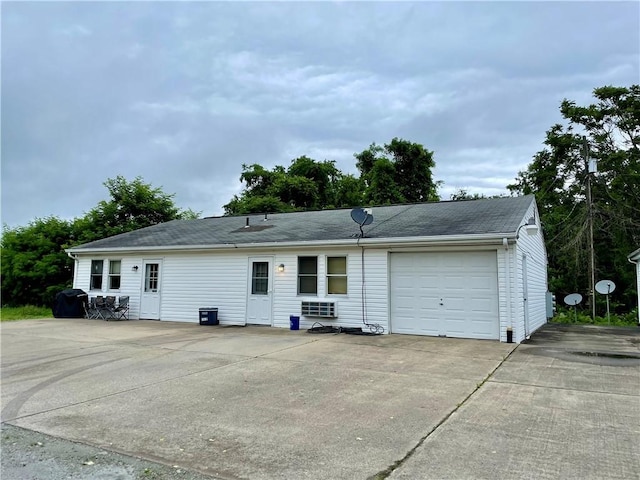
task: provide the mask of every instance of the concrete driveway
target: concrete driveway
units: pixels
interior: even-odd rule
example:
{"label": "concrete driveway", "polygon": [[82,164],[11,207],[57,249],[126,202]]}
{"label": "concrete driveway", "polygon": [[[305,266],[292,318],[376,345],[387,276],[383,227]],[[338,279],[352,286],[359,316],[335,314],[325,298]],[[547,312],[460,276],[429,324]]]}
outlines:
{"label": "concrete driveway", "polygon": [[500,478],[639,478],[640,464],[637,453],[640,436],[640,337],[637,329],[626,330],[548,325],[512,353],[514,345],[495,342],[395,335],[377,336],[319,335],[262,327],[217,327],[145,321],[115,322],[59,319],[2,323],[2,422],[221,478],[235,479]]}
{"label": "concrete driveway", "polygon": [[147,321],[113,322],[72,319],[50,319],[2,324],[2,421],[27,429],[224,478],[269,479],[364,479],[389,470],[474,392],[516,346],[496,342],[393,335],[378,336],[324,335],[261,327],[221,327]]}
{"label": "concrete driveway", "polygon": [[530,341],[519,346],[482,387],[430,436],[389,476],[393,479],[442,478],[472,479],[639,479],[640,472],[640,329],[548,324],[533,335]]}

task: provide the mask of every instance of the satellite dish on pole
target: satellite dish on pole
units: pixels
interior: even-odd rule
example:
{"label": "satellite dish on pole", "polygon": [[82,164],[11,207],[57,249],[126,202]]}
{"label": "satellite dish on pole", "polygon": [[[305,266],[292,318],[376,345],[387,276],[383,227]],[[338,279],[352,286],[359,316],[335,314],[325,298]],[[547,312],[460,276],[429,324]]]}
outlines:
{"label": "satellite dish on pole", "polygon": [[581,294],[577,293],[573,293],[568,295],[564,298],[565,305],[566,304],[574,307],[574,314],[575,320],[577,323],[577,305],[582,302],[583,298]]}
{"label": "satellite dish on pole", "polygon": [[601,280],[595,284],[595,289],[597,292],[606,296],[607,311],[607,315],[608,323],[610,323],[610,313],[609,300],[609,296],[615,289],[615,285],[613,281],[609,280]]}
{"label": "satellite dish on pole", "polygon": [[564,299],[565,304],[569,305],[570,306],[575,306],[582,302],[583,298],[581,294],[577,293],[573,293],[566,296]]}
{"label": "satellite dish on pole", "polygon": [[608,295],[614,291],[616,286],[615,285],[613,281],[609,280],[602,280],[598,282],[597,282],[595,286],[596,291],[601,294]]}
{"label": "satellite dish on pole", "polygon": [[358,208],[351,209],[351,216],[352,220],[358,224],[360,228],[361,237],[365,236],[362,228],[365,225],[370,225],[373,221],[373,217],[371,208]]}

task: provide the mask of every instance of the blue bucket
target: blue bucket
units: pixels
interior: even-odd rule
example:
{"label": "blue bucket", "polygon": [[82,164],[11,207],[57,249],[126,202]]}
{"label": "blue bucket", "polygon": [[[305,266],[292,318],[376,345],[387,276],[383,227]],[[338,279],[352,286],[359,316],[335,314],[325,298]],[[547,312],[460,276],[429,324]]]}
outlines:
{"label": "blue bucket", "polygon": [[290,318],[290,330],[299,330],[300,317],[291,315]]}

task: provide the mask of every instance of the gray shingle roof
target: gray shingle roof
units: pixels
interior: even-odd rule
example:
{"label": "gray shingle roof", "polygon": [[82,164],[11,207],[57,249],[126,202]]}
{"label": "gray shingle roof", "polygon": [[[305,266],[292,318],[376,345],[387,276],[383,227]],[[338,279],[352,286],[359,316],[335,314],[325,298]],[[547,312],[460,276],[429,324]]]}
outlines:
{"label": "gray shingle roof", "polygon": [[[84,244],[69,250],[80,252],[85,249],[112,249],[205,246],[211,247],[235,244],[255,244],[279,242],[299,242],[343,240],[351,239],[359,235],[359,226],[350,218],[350,209],[269,214],[264,221],[264,215],[207,218],[194,220],[176,220]],[[395,239],[404,237],[494,234],[514,234],[522,222],[527,210],[534,201],[534,196],[527,196],[461,201],[454,201],[373,207],[374,222],[364,228],[366,238]],[[244,228],[248,217],[250,228]]]}

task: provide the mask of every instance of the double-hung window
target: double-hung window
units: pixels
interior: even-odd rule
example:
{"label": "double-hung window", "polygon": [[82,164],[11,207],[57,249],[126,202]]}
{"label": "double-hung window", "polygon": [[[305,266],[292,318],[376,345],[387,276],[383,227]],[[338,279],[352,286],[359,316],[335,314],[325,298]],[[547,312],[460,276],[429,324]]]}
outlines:
{"label": "double-hung window", "polygon": [[327,293],[330,294],[347,295],[347,256],[337,256],[333,257],[329,256],[327,259],[327,272],[326,276],[327,284]]}
{"label": "double-hung window", "polygon": [[109,263],[109,275],[108,286],[109,290],[119,290],[121,282],[121,260],[110,260]]}
{"label": "double-hung window", "polygon": [[103,267],[104,261],[102,260],[92,260],[91,263],[90,286],[90,290],[101,290],[102,288]]}
{"label": "double-hung window", "polygon": [[317,260],[317,256],[302,256],[298,258],[298,294],[303,295],[317,295],[318,264]]}

